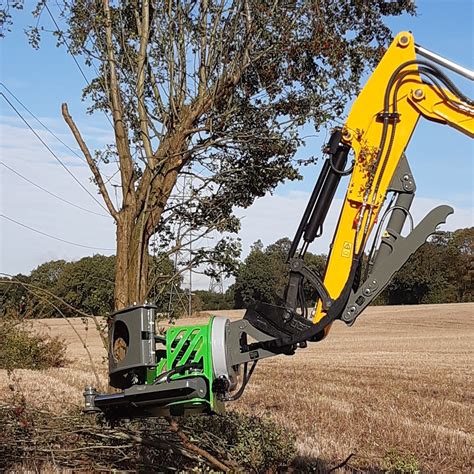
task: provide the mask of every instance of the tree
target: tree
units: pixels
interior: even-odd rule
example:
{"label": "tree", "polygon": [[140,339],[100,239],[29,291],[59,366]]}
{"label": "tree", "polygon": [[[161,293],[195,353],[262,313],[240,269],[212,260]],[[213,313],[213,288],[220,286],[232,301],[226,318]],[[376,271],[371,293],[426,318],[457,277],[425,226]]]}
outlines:
{"label": "tree", "polygon": [[420,247],[410,258],[398,273],[394,277],[387,289],[387,297],[386,299],[388,304],[405,304],[438,303],[445,302],[446,298],[448,280],[444,272],[440,272],[442,257],[442,249],[432,242],[427,242]]}
{"label": "tree", "polygon": [[[54,293],[74,308],[78,308],[87,313],[97,315],[106,315],[112,313],[114,309],[114,282],[115,256],[93,255],[95,256],[82,258],[76,262],[71,262],[66,265],[59,280],[55,286]],[[69,308],[65,308],[64,313],[68,315],[75,316],[74,312]]]}
{"label": "tree", "polygon": [[454,262],[450,262],[450,268],[455,263],[454,269],[457,292],[457,301],[474,301],[474,227],[459,229],[453,232],[450,245],[456,249],[457,257]]}
{"label": "tree", "polygon": [[396,275],[385,291],[383,296],[385,301],[390,304],[448,303],[453,302],[472,301],[473,288],[472,279],[472,263],[474,259],[474,227],[448,232],[439,232],[433,235],[408,261]]}
{"label": "tree", "polygon": [[[291,244],[291,240],[286,237],[278,240],[265,249],[261,241],[255,242],[249,254],[240,267],[236,277],[236,281],[233,289],[234,293],[235,307],[240,308],[246,307],[255,300],[273,304],[281,304],[284,297],[284,292],[288,279],[288,266],[286,261]],[[306,265],[312,270],[322,275],[326,264],[326,255],[317,255],[307,252],[304,258]],[[317,298],[317,294],[310,284],[306,283],[304,287],[305,294],[308,305],[314,304]]]}
{"label": "tree", "polygon": [[[383,16],[415,11],[412,0],[338,1],[328,0],[291,2],[252,0],[150,1],[68,0],[60,3],[62,28],[52,32],[70,53],[82,57],[96,72],[83,94],[93,100],[89,112],[106,112],[113,124],[114,142],[94,153],[89,149],[66,104],[62,105],[62,114],[87,161],[98,189],[116,225],[115,307],[119,309],[134,302],[142,302],[149,292],[149,243],[152,236],[158,233],[160,249],[165,257],[212,231],[237,232],[240,224],[233,213],[236,206],[246,207],[285,180],[299,178],[294,153],[303,143],[300,126],[310,120],[316,130],[342,113],[345,102],[356,92],[363,72],[376,64],[391,36]],[[238,252],[238,246],[228,238],[221,238],[219,253],[210,254],[201,247],[191,253],[186,265],[203,265],[217,259],[231,272]],[[101,171],[101,163],[116,160],[119,167],[122,196],[120,206],[114,206]],[[170,198],[181,177],[194,176],[194,183],[184,204]],[[38,48],[41,30],[38,25],[29,31],[30,42]],[[33,13],[37,18],[50,11],[45,1],[40,1]],[[0,26],[8,27],[9,12],[4,7]],[[182,231],[177,236],[172,227],[177,220]]]}
{"label": "tree", "polygon": [[263,245],[261,241],[257,241],[253,245],[249,254],[240,267],[236,277],[234,293],[236,308],[244,308],[254,301],[260,301],[275,304],[279,302],[277,291],[279,282],[284,278],[284,272],[282,272],[282,261],[277,257],[270,255],[264,251]]}
{"label": "tree", "polygon": [[28,293],[24,287],[20,285],[12,283],[12,279],[19,282],[25,283],[29,281],[29,277],[22,274],[18,274],[11,278],[2,276],[0,279],[0,316],[16,316],[20,315],[24,316],[28,311],[27,305],[26,305]]}
{"label": "tree", "polygon": [[232,292],[228,290],[224,293],[220,293],[211,291],[202,290],[199,290],[192,292],[200,299],[201,303],[201,311],[223,310],[234,309],[234,296]]}

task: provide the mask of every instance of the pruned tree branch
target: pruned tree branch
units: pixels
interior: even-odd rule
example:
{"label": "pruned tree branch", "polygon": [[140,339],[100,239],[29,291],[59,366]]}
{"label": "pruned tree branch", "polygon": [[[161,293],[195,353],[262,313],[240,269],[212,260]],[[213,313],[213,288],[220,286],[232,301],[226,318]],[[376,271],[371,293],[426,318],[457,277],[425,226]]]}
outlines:
{"label": "pruned tree branch", "polygon": [[208,452],[190,442],[189,438],[181,431],[177,422],[171,418],[167,418],[170,428],[172,432],[176,433],[182,442],[184,447],[198,455],[206,459],[211,465],[220,470],[224,472],[229,472],[230,468],[226,465],[213,456]]}
{"label": "pruned tree branch", "polygon": [[108,209],[113,218],[117,221],[118,217],[118,213],[111,200],[101,174],[96,164],[91,155],[89,150],[69,112],[67,104],[63,102],[62,107],[62,114],[82,152],[83,153],[92,172],[100,192]]}

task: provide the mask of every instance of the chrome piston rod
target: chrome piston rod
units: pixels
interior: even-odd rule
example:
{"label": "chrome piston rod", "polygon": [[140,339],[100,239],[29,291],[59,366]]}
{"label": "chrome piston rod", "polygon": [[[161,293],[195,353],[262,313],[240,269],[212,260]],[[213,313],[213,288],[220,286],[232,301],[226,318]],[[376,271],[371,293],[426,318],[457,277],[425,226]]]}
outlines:
{"label": "chrome piston rod", "polygon": [[430,60],[455,72],[472,81],[474,81],[474,72],[447,59],[437,54],[432,52],[417,44],[415,44],[415,49],[416,53]]}

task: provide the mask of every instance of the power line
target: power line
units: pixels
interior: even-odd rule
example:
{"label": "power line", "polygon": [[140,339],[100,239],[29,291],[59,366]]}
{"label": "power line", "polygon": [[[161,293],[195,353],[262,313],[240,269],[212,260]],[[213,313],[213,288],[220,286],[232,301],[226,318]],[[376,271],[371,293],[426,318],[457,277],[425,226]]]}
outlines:
{"label": "power line", "polygon": [[96,198],[76,177],[67,167],[62,161],[46,143],[41,137],[33,128],[17,109],[3,92],[0,92],[0,94],[7,102],[32,132],[45,147],[67,172],[81,187],[95,202],[107,212],[108,212],[106,208]]}
{"label": "power line", "polygon": [[0,82],[0,85],[20,104],[34,119],[65,147],[80,159],[86,163],[87,163],[86,159],[78,153],[68,145],[60,138],[49,128],[26,106],[4,83]]}
{"label": "power line", "polygon": [[[65,37],[63,37],[65,43],[68,51],[70,53],[80,72],[87,84],[90,85],[89,81],[75,57],[75,55],[71,53],[69,45]],[[62,32],[59,26],[51,12],[48,6],[47,2],[45,2],[44,5],[54,23],[56,27],[58,32]]]}
{"label": "power line", "polygon": [[84,208],[52,192],[38,184],[32,181],[28,178],[24,176],[20,173],[3,162],[0,162],[0,164],[18,176],[32,185],[36,187],[50,195],[74,207],[82,210],[89,213],[104,217],[110,218],[110,215],[102,214],[86,208]]}
{"label": "power line", "polygon": [[[66,46],[67,50],[72,57],[75,63],[86,83],[90,86],[90,82],[86,76],[75,56],[72,52],[66,37],[63,34],[62,37]],[[45,2],[44,5],[57,29],[58,32],[63,33],[59,26],[56,20],[48,6],[47,2]],[[104,112],[106,117],[109,122],[111,126],[114,126],[109,116]],[[99,72],[93,63],[91,63],[95,70],[97,75],[99,76]]]}
{"label": "power line", "polygon": [[84,248],[96,250],[100,250],[111,251],[116,250],[112,248],[101,248],[89,246],[69,241],[54,236],[46,233],[22,223],[15,220],[5,215],[1,214],[0,213],[0,217],[4,218],[18,225],[37,233],[55,240],[63,242],[72,245]]}

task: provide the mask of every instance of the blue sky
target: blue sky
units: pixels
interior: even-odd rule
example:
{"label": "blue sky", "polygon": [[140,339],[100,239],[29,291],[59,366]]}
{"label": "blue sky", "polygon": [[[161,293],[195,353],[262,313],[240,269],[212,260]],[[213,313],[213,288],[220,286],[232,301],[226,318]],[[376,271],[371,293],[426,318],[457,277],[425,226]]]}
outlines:
{"label": "blue sky", "polygon": [[[85,114],[86,104],[79,99],[85,83],[71,57],[55,47],[54,39],[45,34],[40,51],[35,51],[28,45],[22,30],[32,22],[30,12],[36,2],[25,0],[24,12],[14,12],[14,29],[0,42],[2,57],[1,81],[73,149],[78,149],[62,121],[60,107],[62,102],[68,102],[70,111],[88,142],[94,147],[110,140],[112,131],[103,116],[89,116]],[[456,212],[447,228],[473,225],[474,150],[472,140],[449,128],[422,121],[416,131],[407,152],[418,187],[415,218],[419,218],[433,206],[445,202],[455,206]],[[0,202],[1,213],[32,227],[66,240],[100,248],[114,248],[115,229],[111,220],[72,208],[35,188],[4,167],[0,166],[1,189]],[[474,69],[473,46],[473,0],[419,0],[417,17],[404,16],[387,19],[392,31],[412,30],[418,43],[470,69]],[[67,175],[54,159],[16,117],[1,97],[0,116],[1,160],[25,176],[82,207],[101,212],[101,208]],[[261,199],[251,208],[240,213],[243,219],[241,236],[245,252],[252,242],[260,238],[268,244],[285,235],[292,236],[320,168],[320,164],[302,169],[305,180],[281,185],[273,195]],[[8,273],[28,272],[42,262],[54,258],[75,259],[94,253],[93,249],[82,248],[55,241],[34,233],[10,221],[0,220],[0,271]],[[95,195],[86,165],[31,120],[43,138],[68,165],[82,183]],[[297,152],[302,156],[319,153],[327,134],[323,131],[317,137],[307,138],[306,147]],[[473,85],[457,76],[450,75],[466,94],[473,97]],[[328,234],[315,251],[324,253],[330,238]],[[305,135],[314,134],[310,126],[305,126]],[[51,23],[45,13],[44,25],[47,29]],[[337,216],[333,212],[329,220],[335,223]],[[341,199],[345,191],[341,188],[337,196]],[[50,6],[54,14],[57,10],[53,2]],[[86,75],[92,78],[92,73],[85,69]]]}

